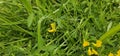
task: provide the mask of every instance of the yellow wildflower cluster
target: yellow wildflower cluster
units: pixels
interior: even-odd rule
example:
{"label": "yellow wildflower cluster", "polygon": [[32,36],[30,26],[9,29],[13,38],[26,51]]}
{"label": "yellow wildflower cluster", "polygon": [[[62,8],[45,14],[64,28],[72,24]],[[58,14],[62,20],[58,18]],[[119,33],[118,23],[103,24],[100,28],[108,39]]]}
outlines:
{"label": "yellow wildflower cluster", "polygon": [[[101,47],[102,45],[102,41],[98,40],[97,39],[96,43],[94,43],[92,44],[96,47]],[[89,46],[91,44],[89,42],[84,40],[83,43],[83,47]]]}
{"label": "yellow wildflower cluster", "polygon": [[56,32],[56,24],[54,23],[49,24],[51,25],[51,29],[47,31],[50,32]]}
{"label": "yellow wildflower cluster", "polygon": [[[91,55],[89,56],[94,55],[98,55],[98,52],[94,49],[89,47],[88,51],[88,55]],[[102,45],[102,41],[98,40],[97,39],[96,43],[94,43],[92,44],[96,47],[101,47]],[[86,47],[90,45],[90,43],[88,41],[84,40],[83,43],[83,47]]]}
{"label": "yellow wildflower cluster", "polygon": [[[116,56],[120,56],[120,50],[118,50]],[[114,56],[114,54],[110,52],[108,55],[109,56]]]}

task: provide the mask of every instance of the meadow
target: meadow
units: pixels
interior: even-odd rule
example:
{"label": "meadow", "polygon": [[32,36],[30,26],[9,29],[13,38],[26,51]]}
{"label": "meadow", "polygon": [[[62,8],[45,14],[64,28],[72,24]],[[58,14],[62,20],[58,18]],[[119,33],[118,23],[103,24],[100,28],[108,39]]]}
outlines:
{"label": "meadow", "polygon": [[120,56],[120,0],[0,0],[0,56]]}

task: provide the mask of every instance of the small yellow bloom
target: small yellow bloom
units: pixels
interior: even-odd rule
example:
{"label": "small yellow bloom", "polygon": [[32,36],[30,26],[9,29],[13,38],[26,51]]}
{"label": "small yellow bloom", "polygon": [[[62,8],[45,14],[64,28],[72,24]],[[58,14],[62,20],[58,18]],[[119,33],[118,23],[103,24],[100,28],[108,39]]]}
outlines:
{"label": "small yellow bloom", "polygon": [[47,31],[50,32],[56,32],[56,24],[54,23],[49,24],[51,25],[51,29]]}
{"label": "small yellow bloom", "polygon": [[94,49],[92,49],[93,54],[98,55],[98,52]]}
{"label": "small yellow bloom", "polygon": [[120,56],[120,49],[119,51],[118,49],[117,54],[116,56]]}
{"label": "small yellow bloom", "polygon": [[90,47],[89,47],[88,51],[88,55],[92,55],[93,54]]}
{"label": "small yellow bloom", "polygon": [[91,50],[90,46],[88,50],[88,55],[91,55],[89,56],[94,55],[98,55],[98,52],[94,49],[92,48]]}
{"label": "small yellow bloom", "polygon": [[109,56],[114,56],[114,54],[110,52],[108,55]]}
{"label": "small yellow bloom", "polygon": [[83,43],[83,47],[89,46],[90,45],[89,42],[84,40]]}
{"label": "small yellow bloom", "polygon": [[102,41],[98,40],[97,39],[96,44],[94,42],[93,45],[97,47],[101,47],[102,45]]}

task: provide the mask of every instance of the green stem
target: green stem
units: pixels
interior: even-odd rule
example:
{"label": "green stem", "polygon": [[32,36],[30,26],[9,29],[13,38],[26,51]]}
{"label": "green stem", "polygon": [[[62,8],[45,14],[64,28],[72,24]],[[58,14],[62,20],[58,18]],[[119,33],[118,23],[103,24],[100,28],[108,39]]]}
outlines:
{"label": "green stem", "polygon": [[119,30],[120,32],[120,24],[117,25],[104,34],[101,36],[99,40],[103,41],[104,40],[107,38],[108,38],[113,35],[117,33]]}

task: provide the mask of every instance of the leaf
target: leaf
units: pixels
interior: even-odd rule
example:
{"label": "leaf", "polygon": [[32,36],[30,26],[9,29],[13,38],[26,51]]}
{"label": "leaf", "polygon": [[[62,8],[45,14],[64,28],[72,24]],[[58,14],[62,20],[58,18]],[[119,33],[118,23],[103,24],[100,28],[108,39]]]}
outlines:
{"label": "leaf", "polygon": [[27,21],[28,27],[30,27],[32,25],[34,17],[34,13],[31,13],[28,18]]}
{"label": "leaf", "polygon": [[104,41],[105,39],[110,37],[111,36],[115,34],[119,31],[120,31],[120,24],[118,24],[118,25],[114,27],[108,31],[100,37],[100,40]]}

